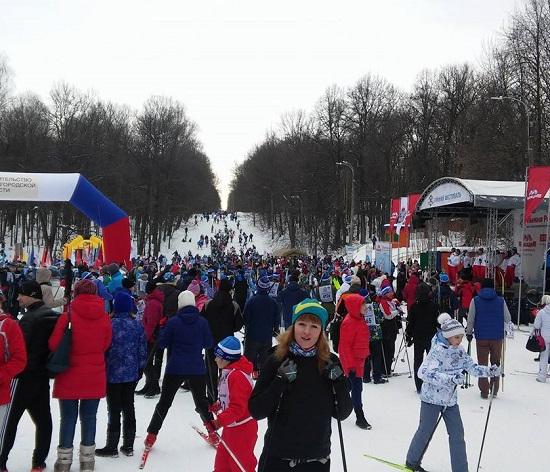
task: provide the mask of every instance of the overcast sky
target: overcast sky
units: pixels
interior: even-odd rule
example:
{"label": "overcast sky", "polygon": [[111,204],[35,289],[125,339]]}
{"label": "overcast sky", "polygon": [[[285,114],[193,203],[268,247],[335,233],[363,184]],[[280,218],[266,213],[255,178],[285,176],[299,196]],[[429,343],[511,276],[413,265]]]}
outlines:
{"label": "overcast sky", "polygon": [[170,96],[184,104],[190,117],[198,124],[200,138],[220,180],[222,197],[225,201],[232,170],[265,135],[266,131],[275,128],[284,112],[300,109],[311,110],[326,88],[333,84],[349,86],[367,72],[378,74],[404,90],[409,90],[421,69],[465,62],[477,65],[488,42],[495,39],[520,1],[516,0],[217,0],[109,0],[0,0],[0,52],[8,57],[17,92],[33,91],[46,99],[53,83],[64,80],[84,91],[92,90],[101,98],[138,109],[149,96],[160,94]]}

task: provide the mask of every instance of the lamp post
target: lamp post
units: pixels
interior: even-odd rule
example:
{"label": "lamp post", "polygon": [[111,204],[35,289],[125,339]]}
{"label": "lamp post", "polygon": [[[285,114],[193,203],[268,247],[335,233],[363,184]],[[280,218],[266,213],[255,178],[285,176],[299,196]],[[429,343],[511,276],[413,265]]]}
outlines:
{"label": "lamp post", "polygon": [[337,166],[342,166],[346,167],[350,169],[352,178],[351,183],[351,204],[350,213],[351,213],[350,217],[349,238],[349,245],[352,245],[354,229],[354,224],[355,202],[355,174],[353,166],[349,162],[345,161],[337,162],[336,163]]}
{"label": "lamp post", "polygon": [[532,165],[532,161],[530,141],[530,114],[528,104],[523,100],[510,96],[504,96],[496,96],[490,97],[491,100],[500,101],[509,100],[514,101],[520,104],[524,107],[525,111],[526,121],[526,131],[527,141],[526,150],[528,166]]}
{"label": "lamp post", "polygon": [[[522,105],[525,109],[526,123],[526,129],[527,143],[526,148],[528,167],[532,165],[531,149],[530,144],[530,116],[528,104],[523,100],[510,96],[501,96],[490,97],[491,100],[501,101],[508,100],[514,101]],[[521,258],[519,280],[518,302],[517,321],[518,330],[520,325],[522,298],[523,270],[523,259],[524,251],[523,249],[524,243],[525,223],[522,223],[522,230],[520,246]],[[527,188],[528,170],[526,170],[525,177],[525,192]],[[524,213],[525,211],[525,202],[524,204]]]}

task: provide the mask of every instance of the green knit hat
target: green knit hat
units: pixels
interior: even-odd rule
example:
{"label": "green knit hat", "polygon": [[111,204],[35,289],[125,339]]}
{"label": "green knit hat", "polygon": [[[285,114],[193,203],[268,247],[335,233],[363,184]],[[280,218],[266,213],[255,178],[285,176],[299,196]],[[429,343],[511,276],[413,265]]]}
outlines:
{"label": "green knit hat", "polygon": [[305,314],[309,314],[318,317],[321,322],[323,329],[325,328],[328,320],[328,313],[326,309],[322,306],[318,300],[310,298],[306,298],[298,304],[293,307],[292,325],[294,324],[299,317]]}

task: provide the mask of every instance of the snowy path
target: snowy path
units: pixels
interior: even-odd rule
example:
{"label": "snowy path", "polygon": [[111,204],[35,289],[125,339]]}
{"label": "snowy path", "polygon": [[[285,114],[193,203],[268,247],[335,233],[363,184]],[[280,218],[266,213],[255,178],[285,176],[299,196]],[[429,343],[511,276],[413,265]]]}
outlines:
{"label": "snowy path", "polygon": [[[199,219],[196,226],[192,217],[188,222],[175,232],[170,242],[170,248],[167,241],[161,245],[161,253],[170,258],[175,249],[182,255],[186,255],[190,249],[193,254],[210,255],[210,246],[207,248],[203,246],[202,250],[198,249],[197,242],[201,235],[208,235],[209,238],[218,231],[224,229],[224,223],[215,224],[211,218],[209,222]],[[273,248],[270,230],[262,231],[258,220],[255,227],[253,223],[253,218],[251,214],[238,213],[240,226],[247,235],[253,234],[253,242],[249,241],[246,247],[250,249],[253,243],[261,255],[266,252],[271,252]],[[228,220],[228,228],[235,230],[235,237],[233,243],[234,248],[239,252],[239,244],[238,239],[239,231],[236,226],[236,222]],[[185,235],[185,227],[188,227],[188,240],[191,239],[191,242],[181,242]],[[214,225],[214,233],[210,231]],[[284,245],[282,241],[277,245]]]}

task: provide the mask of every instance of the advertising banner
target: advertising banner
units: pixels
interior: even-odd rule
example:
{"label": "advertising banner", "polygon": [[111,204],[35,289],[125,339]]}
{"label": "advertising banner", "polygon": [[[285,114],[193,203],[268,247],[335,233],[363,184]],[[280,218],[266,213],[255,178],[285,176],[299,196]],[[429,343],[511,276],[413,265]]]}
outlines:
{"label": "advertising banner", "polygon": [[534,210],[542,204],[546,194],[550,188],[550,166],[537,166],[528,168],[528,178],[526,192],[524,223],[528,222]]}
{"label": "advertising banner", "polygon": [[375,265],[381,272],[391,274],[391,266],[392,244],[389,242],[382,242],[378,241],[375,246]]}

